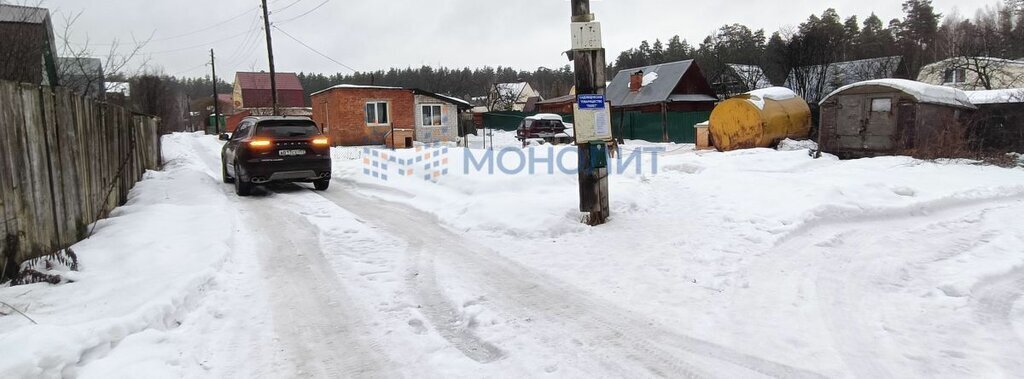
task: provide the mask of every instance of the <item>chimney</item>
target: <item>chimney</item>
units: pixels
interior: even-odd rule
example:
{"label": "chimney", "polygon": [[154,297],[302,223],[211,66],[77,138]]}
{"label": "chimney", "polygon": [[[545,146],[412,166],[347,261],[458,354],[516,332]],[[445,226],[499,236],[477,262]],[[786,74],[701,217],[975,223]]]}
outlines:
{"label": "chimney", "polygon": [[643,85],[643,79],[644,75],[643,71],[638,71],[630,76],[630,83],[629,87],[631,92],[639,92]]}

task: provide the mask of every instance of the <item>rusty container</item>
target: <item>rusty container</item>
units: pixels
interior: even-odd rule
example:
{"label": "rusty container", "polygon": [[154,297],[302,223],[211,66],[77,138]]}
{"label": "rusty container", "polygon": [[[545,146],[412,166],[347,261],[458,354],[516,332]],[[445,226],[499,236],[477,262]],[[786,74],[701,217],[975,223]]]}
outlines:
{"label": "rusty container", "polygon": [[726,100],[717,105],[711,114],[709,130],[715,147],[720,151],[728,151],[760,147],[773,147],[786,138],[795,139],[805,139],[809,137],[812,121],[810,109],[806,101],[787,88],[774,87],[743,94]]}

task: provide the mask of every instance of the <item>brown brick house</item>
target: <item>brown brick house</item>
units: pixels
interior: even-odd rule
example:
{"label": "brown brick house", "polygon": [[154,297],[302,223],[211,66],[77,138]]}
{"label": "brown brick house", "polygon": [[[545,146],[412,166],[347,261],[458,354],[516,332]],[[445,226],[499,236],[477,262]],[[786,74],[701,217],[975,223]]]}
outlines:
{"label": "brown brick house", "polygon": [[339,85],[312,94],[313,119],[331,139],[334,146],[361,146],[391,144],[390,134],[394,131],[396,147],[410,147],[414,141],[429,143],[454,141],[458,140],[459,113],[470,108],[470,104],[464,101],[420,90],[395,87],[348,85]]}
{"label": "brown brick house", "polygon": [[[237,72],[233,88],[233,96],[234,107],[238,109],[269,108],[273,107],[270,74],[266,72]],[[305,106],[305,95],[301,82],[295,73],[279,72],[275,74],[279,108],[300,108]]]}

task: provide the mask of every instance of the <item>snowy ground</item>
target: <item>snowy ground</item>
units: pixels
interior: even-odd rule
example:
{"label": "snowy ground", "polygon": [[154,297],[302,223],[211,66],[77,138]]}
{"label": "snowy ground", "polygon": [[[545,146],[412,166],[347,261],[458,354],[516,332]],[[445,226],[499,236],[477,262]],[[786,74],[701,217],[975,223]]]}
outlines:
{"label": "snowy ground", "polygon": [[[800,144],[779,151],[760,149],[726,153],[695,151],[691,145],[666,145],[629,141],[625,153],[656,147],[664,150],[655,167],[611,176],[612,221],[595,229],[579,224],[575,177],[540,162],[532,173],[466,171],[466,150],[451,146],[443,156],[448,172],[430,181],[393,172],[386,181],[366,174],[375,161],[360,148],[337,148],[332,190],[318,194],[301,185],[272,186],[256,197],[239,199],[219,180],[218,141],[212,137],[180,133],[163,139],[167,170],[150,173],[134,192],[130,204],[100,223],[96,236],[75,246],[83,265],[70,284],[0,288],[0,299],[28,313],[39,326],[15,314],[0,317],[0,377],[453,377],[645,377],[649,376],[774,377],[1024,377],[1024,253],[1024,169],[1005,169],[960,162],[933,163],[898,157],[840,161],[830,157],[814,160]],[[495,158],[512,168],[521,156],[558,159],[559,148],[500,153],[517,143],[509,132],[494,133]],[[479,137],[471,137],[472,166],[485,154]],[[398,154],[404,160],[427,151]],[[575,167],[573,155],[559,163]]]}

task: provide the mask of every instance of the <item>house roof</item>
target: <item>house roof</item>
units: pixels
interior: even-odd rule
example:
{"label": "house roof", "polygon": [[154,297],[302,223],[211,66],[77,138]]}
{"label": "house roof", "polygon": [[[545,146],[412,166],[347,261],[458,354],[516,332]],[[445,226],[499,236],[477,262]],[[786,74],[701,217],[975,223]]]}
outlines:
{"label": "house roof", "polygon": [[[615,107],[648,105],[667,102],[690,101],[715,101],[718,99],[708,94],[689,94],[701,96],[681,96],[673,97],[673,93],[687,72],[696,65],[693,60],[687,60],[637,68],[624,69],[617,74],[606,90],[608,100]],[[644,75],[644,84],[638,92],[630,91],[629,84],[631,75],[642,71]]]}
{"label": "house roof", "polygon": [[91,58],[85,57],[81,58],[73,57],[59,57],[58,60],[59,71],[63,74],[68,75],[90,75],[103,74],[103,68],[102,61],[97,58]]}
{"label": "house roof", "polygon": [[[809,100],[816,100],[825,99],[819,95],[828,94],[843,86],[869,80],[889,78],[893,78],[897,76],[904,60],[901,56],[884,57],[832,63],[828,65],[821,65],[798,67],[792,69],[787,77],[785,86],[795,91]],[[798,71],[807,78],[806,83],[810,88],[798,88],[804,85],[797,77]],[[815,85],[818,78],[822,80],[820,94]]]}
{"label": "house roof", "polygon": [[840,88],[823,98],[822,103],[835,96],[845,91],[860,87],[877,86],[895,89],[905,93],[921,103],[935,104],[960,108],[972,109],[976,109],[965,92],[955,88],[928,84],[915,81],[900,79],[878,79],[854,83]]}
{"label": "house roof", "polygon": [[726,64],[726,66],[734,72],[737,77],[743,80],[753,82],[755,88],[750,89],[754,90],[773,87],[772,83],[768,80],[767,76],[764,72],[762,67],[756,65],[734,64]]}
{"label": "house roof", "polygon": [[49,11],[43,8],[20,6],[16,5],[0,4],[0,22],[22,23],[41,24],[45,23],[49,15]]}
{"label": "house roof", "polygon": [[561,96],[541,101],[537,102],[538,105],[561,104],[568,103],[572,103],[576,101],[576,95],[569,95]]}
{"label": "house roof", "polygon": [[312,93],[311,96],[316,95],[333,90],[338,89],[368,89],[391,90],[406,90],[406,88],[398,87],[384,86],[366,85],[344,84],[340,84]]}
{"label": "house roof", "polygon": [[[267,90],[271,89],[270,74],[266,72],[236,72],[236,80],[242,89],[252,89]],[[302,84],[295,73],[279,72],[275,74],[277,90],[294,90],[303,91]]]}
{"label": "house roof", "polygon": [[456,105],[460,109],[472,109],[472,104],[466,101],[453,97],[439,94],[423,90],[417,89],[411,89],[414,94],[426,96],[430,97]]}
{"label": "house roof", "polygon": [[501,96],[508,96],[512,95],[521,96],[529,84],[525,82],[520,82],[518,83],[498,83],[494,85],[495,90],[501,94]]}

